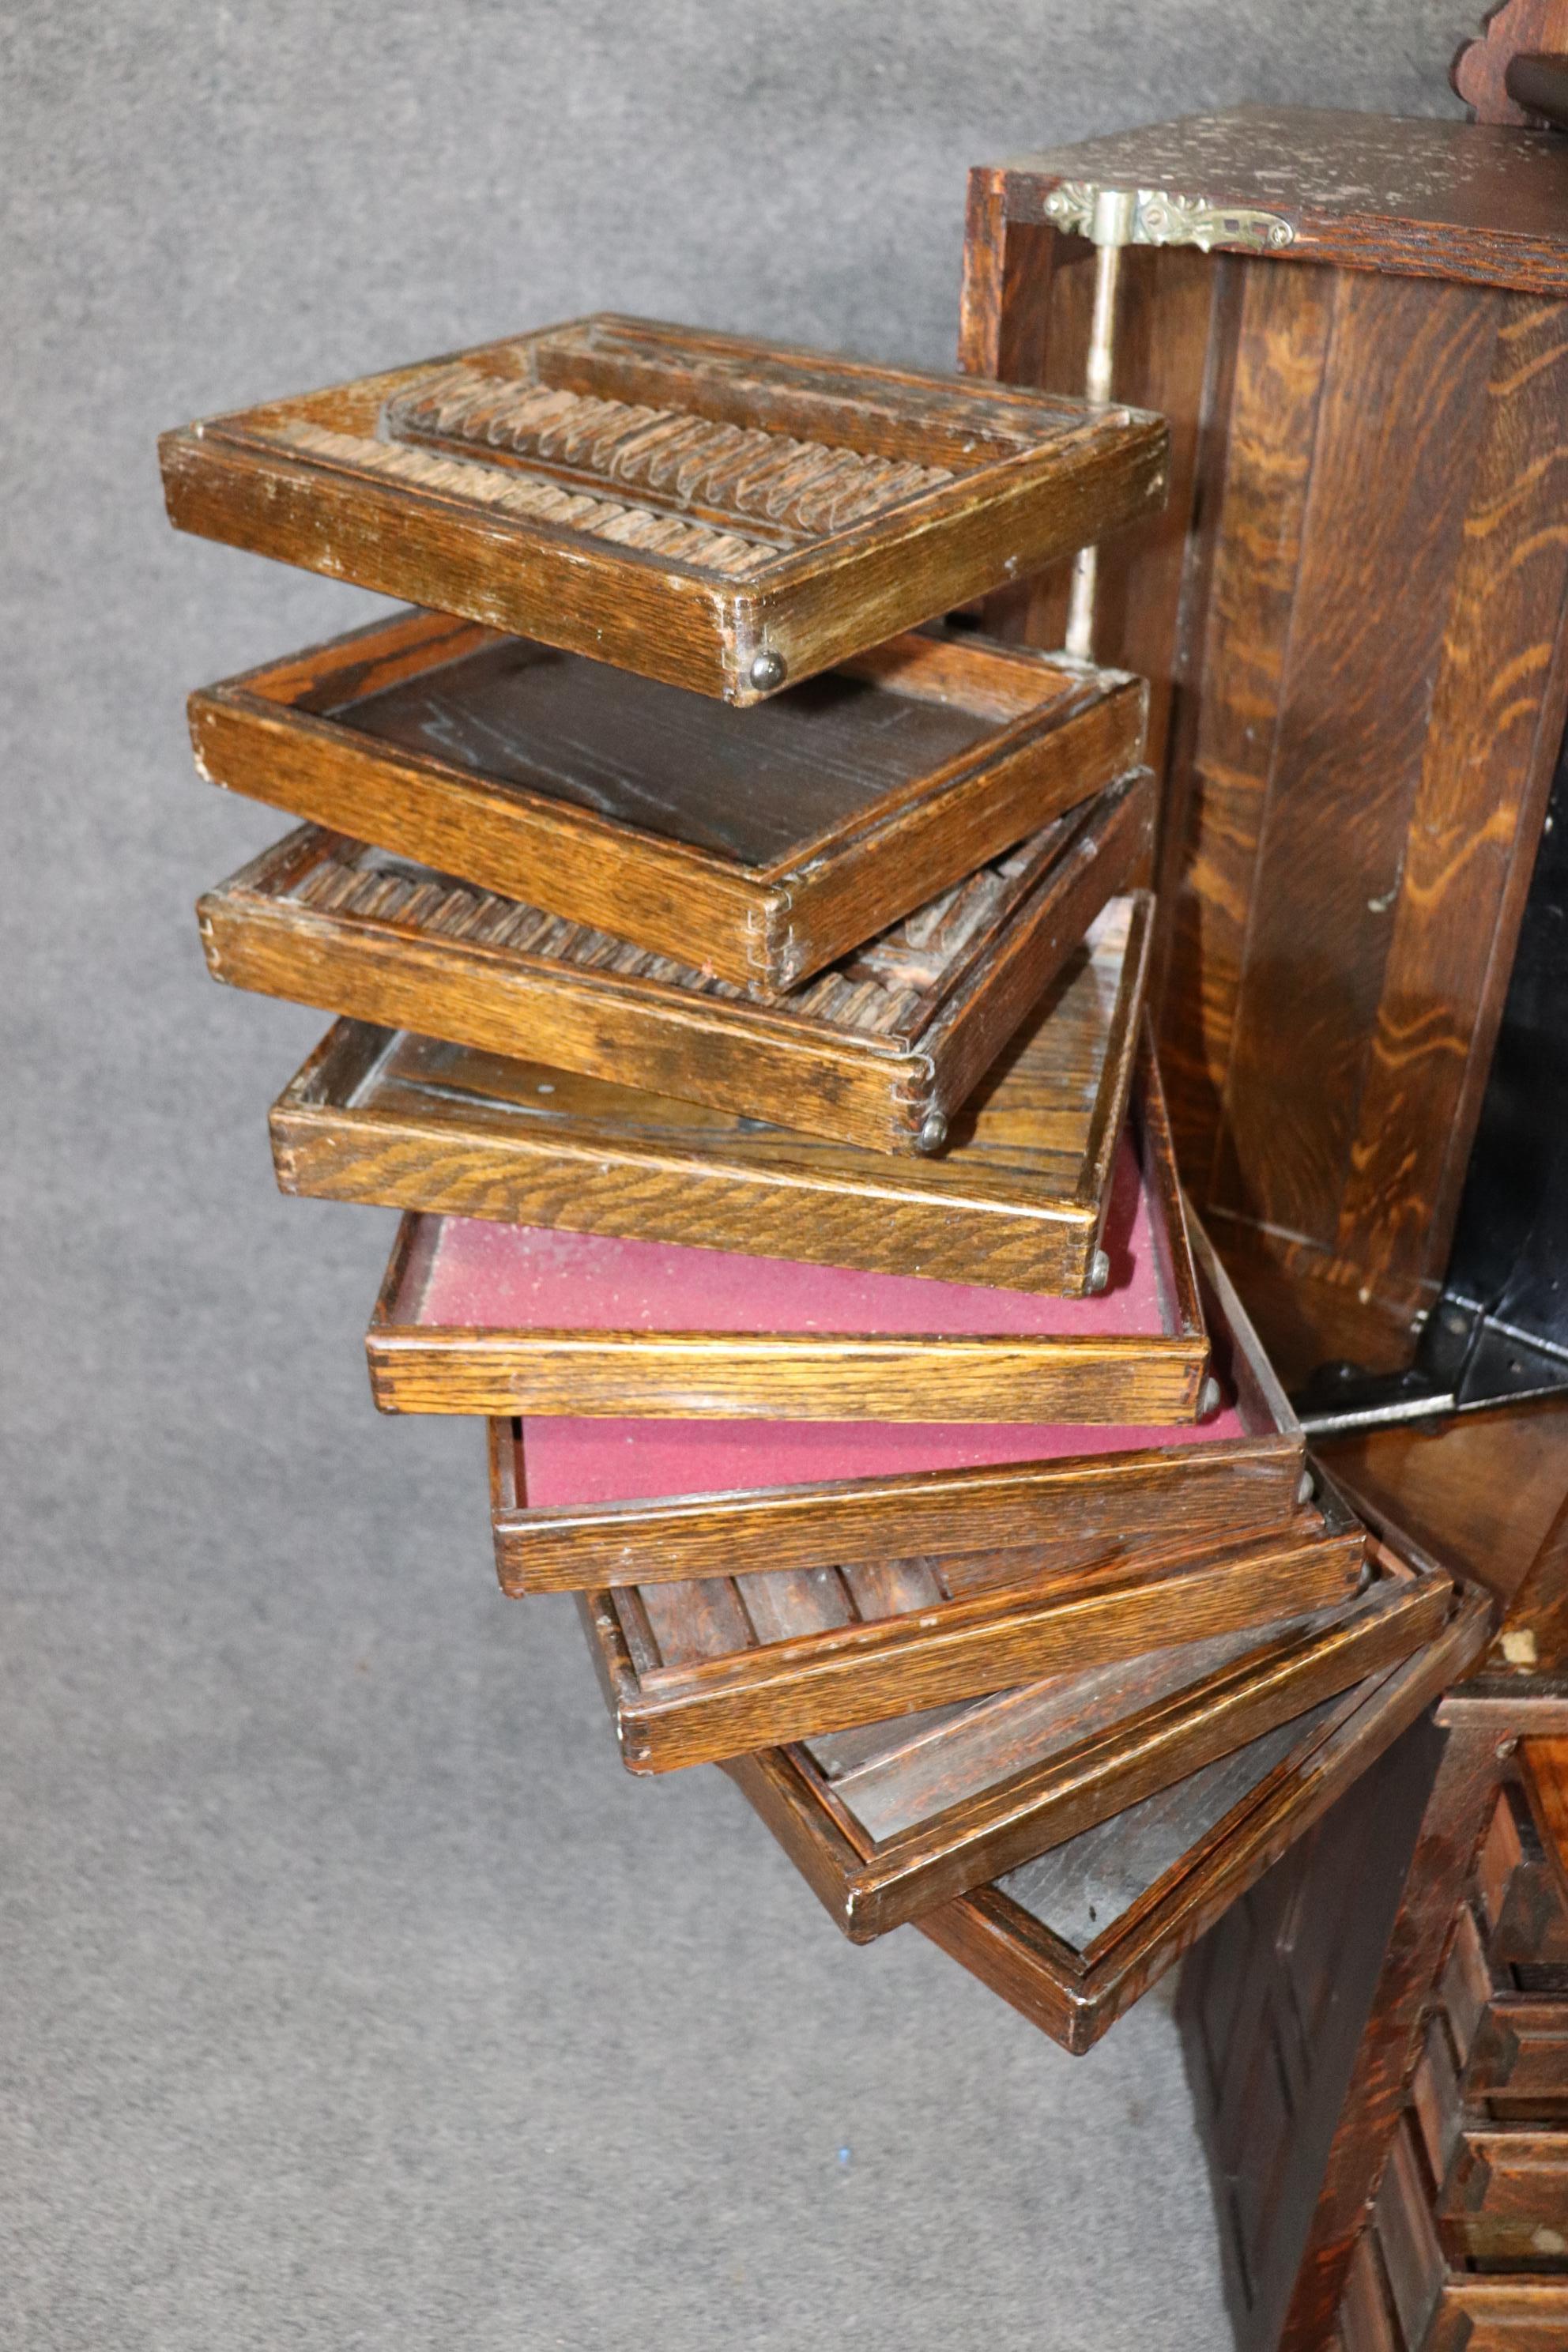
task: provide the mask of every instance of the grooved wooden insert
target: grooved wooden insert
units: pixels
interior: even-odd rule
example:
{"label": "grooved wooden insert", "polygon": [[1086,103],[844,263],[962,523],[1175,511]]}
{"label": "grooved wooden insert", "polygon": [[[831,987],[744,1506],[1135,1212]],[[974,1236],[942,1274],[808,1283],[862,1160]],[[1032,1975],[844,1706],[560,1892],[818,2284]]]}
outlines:
{"label": "grooved wooden insert", "polygon": [[1154,416],[605,314],[199,424],[165,436],[161,450],[168,509],[175,525],[737,703],[759,700],[1158,508],[1163,497],[1167,428]]}
{"label": "grooved wooden insert", "polygon": [[[845,1420],[1157,1422],[1195,1418],[1208,1352],[1180,1198],[1155,1106],[1125,1135],[1104,1231],[1110,1278],[1101,1293],[1074,1299],[604,1236],[418,1215],[406,1219],[367,1339],[374,1397],[387,1410]],[[1158,1093],[1152,1055],[1144,1066],[1144,1102]]]}
{"label": "grooved wooden insert", "polygon": [[292,835],[203,898],[197,908],[210,970],[219,980],[492,1052],[540,1059],[621,1084],[705,1102],[886,1152],[931,1150],[1068,961],[1107,900],[1127,887],[1146,857],[1152,813],[1150,781],[1142,773],[1112,786],[773,1004],[752,1003],[737,986],[606,934],[310,825]]}
{"label": "grooved wooden insert", "polygon": [[1139,765],[1146,694],[1140,681],[963,637],[903,636],[745,713],[598,662],[435,614],[413,613],[197,693],[189,707],[197,767],[212,781],[768,995],[790,989]]}
{"label": "grooved wooden insert", "polygon": [[282,1190],[461,1215],[743,1251],[944,1281],[1078,1295],[1089,1286],[1110,1195],[1110,1173],[1129,1095],[1150,938],[1149,898],[1111,900],[1037,1009],[955,1118],[950,1145],[939,1157],[896,1159],[574,1074],[353,1023],[339,1023],[291,1082],[270,1114],[275,1166]]}

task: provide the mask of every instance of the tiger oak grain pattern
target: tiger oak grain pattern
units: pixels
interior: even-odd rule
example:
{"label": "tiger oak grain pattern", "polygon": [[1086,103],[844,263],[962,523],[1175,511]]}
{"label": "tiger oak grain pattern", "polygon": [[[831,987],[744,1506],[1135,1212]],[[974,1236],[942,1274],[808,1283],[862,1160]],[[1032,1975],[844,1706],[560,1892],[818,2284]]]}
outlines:
{"label": "tiger oak grain pattern", "polygon": [[[1252,887],[1247,963],[1238,996],[1212,1206],[1328,1244],[1336,1236],[1370,1036],[1382,1000],[1397,891],[1483,417],[1496,331],[1498,298],[1379,278],[1336,280],[1314,447],[1311,493],[1291,608],[1289,660],[1276,723],[1275,774]],[[1364,617],[1398,607],[1400,660],[1391,672],[1385,640]],[[1289,1066],[1280,1057],[1280,1003],[1291,1006]]]}
{"label": "tiger oak grain pattern", "polygon": [[1149,898],[1142,894],[1111,903],[955,1120],[948,1148],[939,1158],[897,1159],[552,1068],[342,1022],[330,1033],[273,1107],[270,1122],[275,1170],[283,1191],[446,1213],[692,1244],[943,1280],[1078,1296],[1089,1288],[1106,1213],[1113,1159],[1131,1090],[1151,932]]}
{"label": "tiger oak grain pattern", "polygon": [[585,1623],[597,1648],[623,1760],[633,1772],[657,1772],[731,1757],[1003,1689],[1035,1677],[1137,1658],[1146,1651],[1341,1602],[1360,1579],[1364,1550],[1358,1529],[1328,1529],[1311,1510],[1273,1535],[1213,1551],[1171,1538],[1107,1567],[1058,1573],[1007,1554],[995,1589],[961,1591],[940,1558],[893,1563],[901,1590],[892,1608],[874,1567],[765,1571],[725,1580],[663,1581],[580,1595]]}
{"label": "tiger oak grain pattern", "polygon": [[[1218,1821],[1202,1816],[1192,1846],[1081,1946],[1070,1946],[994,1884],[921,1916],[919,1928],[1065,2048],[1076,2053],[1087,2050],[1216,1919],[1284,1853],[1479,1654],[1487,1636],[1488,1603],[1471,1592],[1436,1639],[1389,1675],[1370,1677],[1363,1702],[1321,1737],[1321,1726],[1305,1732],[1296,1753],[1271,1762]],[[1145,1802],[1165,1807],[1179,1822],[1179,1790]],[[1104,1825],[1083,1833],[1086,1843],[1116,1834]]]}
{"label": "tiger oak grain pattern", "polygon": [[1259,1642],[1257,1632],[1150,1654],[1109,1672],[1019,1691],[920,1733],[901,1748],[897,1726],[887,1726],[884,1749],[844,1774],[829,1772],[811,1744],[736,1760],[727,1769],[772,1827],[782,1811],[794,1812],[793,1841],[818,1840],[824,1853],[807,1877],[819,1895],[837,1878],[829,1915],[853,1940],[867,1940],[1021,1864],[1201,1769],[1407,1656],[1443,1626],[1452,1591],[1437,1577],[1419,1591],[1373,1589],[1355,1601]]}
{"label": "tiger oak grain pattern", "polygon": [[[1007,251],[1062,180],[1089,179],[1287,211],[1297,236],[1263,256],[1209,255],[1214,298],[1192,499],[1178,487],[1164,528],[1189,517],[1179,609],[1165,649],[1139,648],[1103,583],[1094,647],[1154,680],[1151,743],[1166,742],[1158,884],[1164,916],[1151,971],[1184,1178],[1221,1238],[1271,1349],[1294,1380],[1339,1355],[1380,1370],[1403,1366],[1443,1275],[1564,712],[1561,348],[1568,269],[1561,143],[1529,132],[1252,110],[1146,130],[992,170],[973,226],[993,253],[975,273],[1005,281]],[[1085,264],[1057,257],[1038,336],[1016,344],[1049,383],[1072,382],[1083,356]],[[1135,249],[1138,274],[1157,288],[1196,267],[1193,255]],[[1044,582],[1024,635],[1047,643],[1061,616]],[[1160,680],[1174,677],[1172,724],[1162,720]]]}
{"label": "tiger oak grain pattern", "polygon": [[709,700],[432,614],[402,616],[193,695],[188,710],[197,768],[209,781],[705,970],[767,996],[788,990],[1141,763],[1145,691],[1133,678],[1078,673],[1026,652],[906,635],[743,717]]}
{"label": "tiger oak grain pattern", "polygon": [[1145,774],[1125,780],[775,1005],[751,1003],[731,984],[309,826],[290,835],[200,900],[197,912],[209,969],[219,981],[503,1055],[542,1059],[621,1084],[700,1101],[884,1152],[930,1150],[1076,950],[1100,911],[1146,864],[1153,802]]}
{"label": "tiger oak grain pattern", "polygon": [[1303,1475],[1304,1446],[1299,1425],[1200,1227],[1189,1228],[1215,1375],[1237,1402],[1247,1435],[1238,1438],[996,1467],[992,1466],[569,1507],[534,1508],[527,1503],[522,1443],[512,1423],[492,1425],[492,1518],[499,1580],[509,1593],[727,1575],[753,1568],[814,1568],[910,1554],[1047,1544],[1067,1563],[1114,1559],[1131,1545],[1162,1536],[1174,1519],[1184,1538],[1223,1543],[1276,1526],[1290,1515]]}
{"label": "tiger oak grain pattern", "polygon": [[176,526],[729,700],[747,704],[946,610],[1157,505],[1163,493],[1166,432],[1160,419],[1066,403],[606,314],[204,423],[164,437],[161,449],[167,510]]}

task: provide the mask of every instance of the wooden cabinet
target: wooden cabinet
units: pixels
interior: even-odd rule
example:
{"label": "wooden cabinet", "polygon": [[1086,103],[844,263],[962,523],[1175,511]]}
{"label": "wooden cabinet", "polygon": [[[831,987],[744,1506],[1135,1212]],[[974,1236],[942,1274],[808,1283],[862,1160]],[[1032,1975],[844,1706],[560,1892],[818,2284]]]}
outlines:
{"label": "wooden cabinet", "polygon": [[[1568,699],[1563,624],[1568,606],[1568,144],[1528,130],[1251,109],[1106,138],[972,175],[962,356],[976,373],[1060,387],[1083,383],[1094,249],[1081,232],[1096,189],[1136,190],[1140,236],[1122,252],[1113,392],[1157,406],[1173,423],[1171,505],[1104,550],[1093,651],[1151,679],[1151,760],[1161,775],[1159,1029],[1184,1178],[1237,1271],[1289,1385],[1325,1357],[1396,1367],[1441,1282]],[[994,622],[1041,646],[1062,642],[1068,582],[1060,568],[1015,594]]]}

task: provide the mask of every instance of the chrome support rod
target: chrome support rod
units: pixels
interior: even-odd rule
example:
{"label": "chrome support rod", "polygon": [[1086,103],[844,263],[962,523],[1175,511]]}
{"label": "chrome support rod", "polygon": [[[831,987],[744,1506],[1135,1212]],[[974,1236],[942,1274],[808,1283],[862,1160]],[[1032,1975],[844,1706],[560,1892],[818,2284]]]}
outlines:
{"label": "chrome support rod", "polygon": [[[1092,404],[1108,405],[1112,397],[1117,299],[1122,247],[1133,239],[1137,199],[1131,191],[1097,189],[1086,234],[1096,247],[1095,282],[1084,394]],[[1091,546],[1079,550],[1074,561],[1064,645],[1068,654],[1087,660],[1092,658],[1099,550]]]}

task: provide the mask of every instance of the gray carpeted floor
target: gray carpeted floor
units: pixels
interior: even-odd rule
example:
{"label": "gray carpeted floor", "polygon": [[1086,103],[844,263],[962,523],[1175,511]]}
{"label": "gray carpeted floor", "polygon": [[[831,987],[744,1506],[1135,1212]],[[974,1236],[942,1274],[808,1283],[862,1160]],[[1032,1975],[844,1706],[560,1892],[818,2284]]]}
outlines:
{"label": "gray carpeted floor", "polygon": [[964,164],[1117,123],[1247,95],[1445,111],[1442,66],[1459,25],[1430,1],[1240,12],[1212,0],[774,7],[386,0],[374,8],[23,0],[0,21],[5,121],[4,404],[5,990],[4,1584],[0,1591],[0,2343],[22,2352],[401,2347],[970,2346],[1209,2352],[1225,2340],[1209,2210],[1166,2007],[1152,1998],[1089,2061],[1070,2062],[910,1931],[851,1950],[717,1773],[636,1785],[620,1771],[570,1608],[500,1601],[489,1571],[479,1433],[462,1424],[375,1420],[359,1346],[391,1221],[274,1196],[263,1111],[323,1024],[313,1013],[218,992],[204,977],[189,901],[282,827],[193,781],[180,713],[186,688],[358,622],[369,601],[165,531],[152,454],[155,430],[193,415],[604,304],[943,362],[952,347]]}

